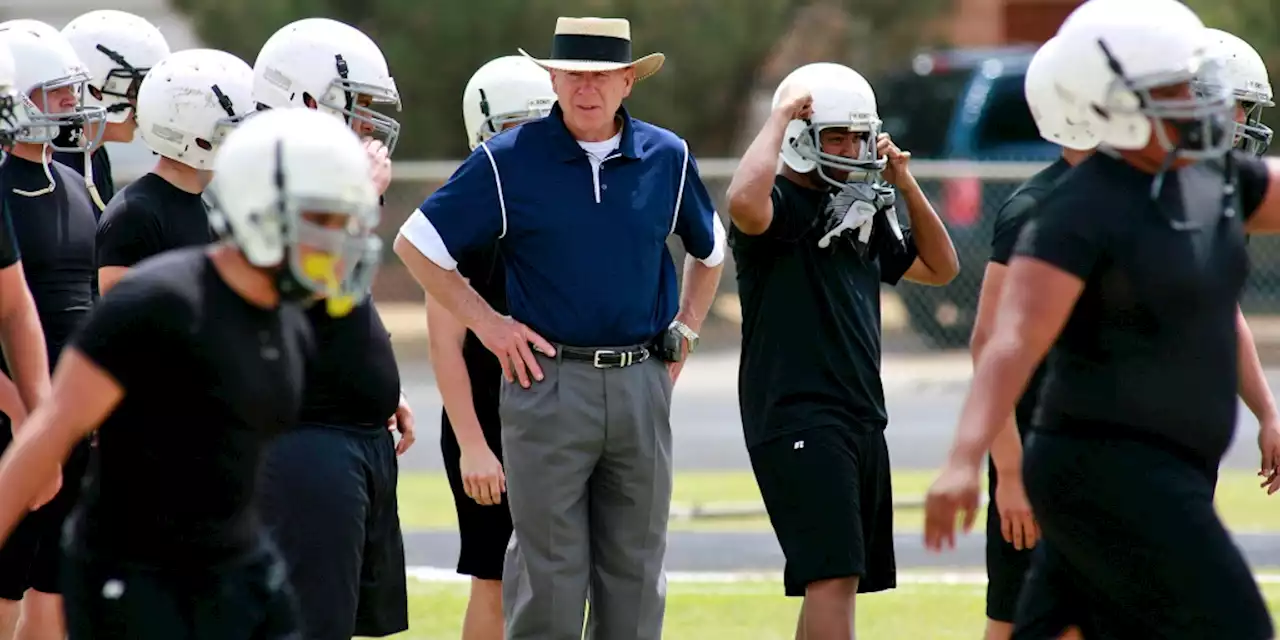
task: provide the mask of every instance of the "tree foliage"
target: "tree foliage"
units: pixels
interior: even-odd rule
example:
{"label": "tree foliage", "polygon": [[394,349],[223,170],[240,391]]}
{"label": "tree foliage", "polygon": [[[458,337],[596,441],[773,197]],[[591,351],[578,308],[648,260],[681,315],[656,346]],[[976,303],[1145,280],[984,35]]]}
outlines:
{"label": "tree foliage", "polygon": [[177,5],[193,19],[200,37],[209,46],[233,52],[252,64],[262,43],[279,27],[302,17],[325,16],[351,23],[373,37],[386,53],[405,106],[398,116],[405,130],[396,156],[418,158],[455,158],[466,154],[466,139],[461,126],[460,91],[476,68],[496,56],[514,54],[519,46],[536,56],[548,55],[557,16],[626,16],[631,22],[635,56],[662,50],[668,59],[661,73],[638,84],[627,106],[639,117],[672,129],[689,139],[700,156],[728,153],[762,68],[803,7],[818,2],[840,8],[870,28],[856,30],[866,37],[850,38],[850,47],[867,51],[915,46],[920,32],[914,28],[947,4],[944,0],[747,0],[731,3],[690,0],[487,0],[483,2],[447,2],[443,0],[177,0]]}

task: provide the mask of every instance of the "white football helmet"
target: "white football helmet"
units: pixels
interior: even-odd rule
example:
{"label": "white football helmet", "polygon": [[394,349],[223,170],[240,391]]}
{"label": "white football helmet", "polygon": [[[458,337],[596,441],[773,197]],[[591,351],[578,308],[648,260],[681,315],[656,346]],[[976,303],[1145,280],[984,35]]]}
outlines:
{"label": "white football helmet", "polygon": [[260,51],[254,65],[254,101],[268,108],[304,106],[306,97],[314,100],[318,110],[341,118],[349,125],[363,123],[372,127],[392,152],[398,138],[400,126],[396,120],[359,104],[358,97],[368,96],[374,104],[392,105],[399,111],[400,98],[383,53],[369,37],[351,25],[325,18],[307,18],[284,26],[269,38]]}
{"label": "white football helmet", "polygon": [[[19,93],[19,105],[16,112],[19,131],[15,138],[19,143],[46,144],[58,151],[81,152],[96,146],[104,132],[105,108],[84,105],[86,87],[89,81],[88,72],[64,37],[49,25],[27,20],[17,20],[0,24],[0,46],[8,47],[16,67],[15,87]],[[69,111],[59,113],[50,103],[48,93],[71,86],[79,101],[76,107]],[[61,146],[53,143],[64,125],[95,136],[91,141],[78,134],[75,147]],[[41,104],[37,106],[32,97],[36,91],[42,92]]]}
{"label": "white football helmet", "polygon": [[[813,63],[797,68],[779,83],[771,104],[776,107],[790,85],[798,84],[808,89],[813,99],[813,114],[809,121],[792,120],[787,127],[780,153],[782,160],[794,171],[804,174],[823,168],[865,174],[877,173],[883,169],[887,160],[876,156],[876,141],[881,128],[874,91],[862,75],[848,67],[833,63]],[[821,152],[820,132],[829,128],[866,133],[858,158],[849,158]],[[823,180],[836,184],[824,171],[818,171]]]}
{"label": "white football helmet", "polygon": [[[1235,99],[1221,82],[1223,70],[1208,53],[1204,25],[1194,12],[1176,0],[1088,0],[1067,18],[1057,36],[1071,60],[1059,81],[1058,100],[1078,100],[1077,109],[1094,120],[1100,143],[1122,151],[1145,148],[1153,134],[1165,152],[1195,159],[1222,156],[1232,144],[1230,123]],[[1171,141],[1165,126],[1153,126],[1153,121],[1176,128],[1179,140]],[[1170,91],[1184,86],[1188,89],[1181,95],[1168,95]],[[1196,78],[1213,80],[1202,85],[1213,90],[1201,90]]]}
{"label": "white football helmet", "polygon": [[19,101],[19,93],[15,87],[16,68],[13,59],[6,46],[0,43],[0,146],[8,146],[12,144],[14,135],[18,132],[17,110]]}
{"label": "white football helmet", "polygon": [[500,132],[509,124],[517,124],[547,116],[556,100],[548,71],[524,56],[512,55],[497,58],[480,67],[469,80],[464,90],[463,101],[464,124],[471,149]]}
{"label": "white football helmet", "polygon": [[[214,160],[215,177],[206,193],[212,226],[224,237],[233,240],[251,264],[264,269],[279,267],[275,279],[283,298],[301,300],[324,294],[331,315],[342,315],[367,296],[382,244],[374,233],[380,217],[379,196],[370,176],[371,164],[358,136],[334,117],[303,108],[273,109],[249,119],[229,135]],[[334,214],[348,217],[345,226],[336,229],[307,219],[305,214]]]}
{"label": "white football helmet", "polygon": [[1260,156],[1267,152],[1273,136],[1273,130],[1260,122],[1262,108],[1274,107],[1273,92],[1267,68],[1260,54],[1246,41],[1230,33],[1216,29],[1208,29],[1212,55],[1221,58],[1225,73],[1225,81],[1245,114],[1245,122],[1236,124],[1235,146]]}
{"label": "white football helmet", "polygon": [[1025,72],[1024,91],[1028,106],[1042,138],[1066,148],[1081,151],[1090,150],[1098,145],[1098,137],[1092,124],[1092,120],[1080,111],[1080,101],[1073,99],[1061,100],[1060,93],[1064,91],[1059,84],[1060,77],[1069,71],[1072,60],[1057,38],[1053,38],[1042,45],[1031,59]]}
{"label": "white football helmet", "polygon": [[192,49],[175,52],[151,69],[141,84],[138,92],[137,120],[143,141],[158,154],[199,170],[211,170],[218,147],[230,131],[254,111],[251,93],[253,74],[247,63],[227,52],[209,49]]}
{"label": "white football helmet", "polygon": [[136,99],[140,84],[147,72],[170,53],[170,48],[160,31],[149,21],[130,13],[110,9],[90,11],[76,18],[66,25],[61,32],[88,69],[91,79],[86,105],[105,107],[107,122],[122,123],[133,117],[132,100]]}

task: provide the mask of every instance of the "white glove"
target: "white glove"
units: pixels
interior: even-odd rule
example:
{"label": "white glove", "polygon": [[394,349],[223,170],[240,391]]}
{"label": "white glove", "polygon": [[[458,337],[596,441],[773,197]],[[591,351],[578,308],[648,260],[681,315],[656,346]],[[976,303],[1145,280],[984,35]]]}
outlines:
{"label": "white glove", "polygon": [[864,235],[870,236],[870,224],[878,209],[876,205],[876,194],[869,184],[853,183],[844,187],[832,196],[827,206],[828,224],[828,231],[818,242],[819,248],[827,248],[835,238],[850,230],[857,229],[865,225],[867,229]]}

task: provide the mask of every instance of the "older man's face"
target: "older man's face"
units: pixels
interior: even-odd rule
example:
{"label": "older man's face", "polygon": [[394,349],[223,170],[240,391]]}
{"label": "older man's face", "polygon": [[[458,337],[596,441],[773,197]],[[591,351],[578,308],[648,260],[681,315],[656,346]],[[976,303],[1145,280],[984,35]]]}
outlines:
{"label": "older man's face", "polygon": [[623,100],[630,94],[635,79],[634,68],[627,68],[619,70],[596,72],[551,71],[552,85],[566,120],[574,128],[589,130],[610,126]]}

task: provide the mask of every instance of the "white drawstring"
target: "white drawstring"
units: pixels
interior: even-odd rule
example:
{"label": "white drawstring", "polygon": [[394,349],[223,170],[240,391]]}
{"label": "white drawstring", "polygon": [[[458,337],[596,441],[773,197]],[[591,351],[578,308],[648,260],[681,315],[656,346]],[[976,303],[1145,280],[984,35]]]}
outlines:
{"label": "white drawstring", "polygon": [[49,163],[49,143],[45,142],[42,146],[42,168],[49,183],[47,187],[38,191],[30,192],[25,191],[15,188],[12,189],[13,193],[26,197],[36,197],[47,194],[52,193],[56,190],[56,183],[51,174]]}

